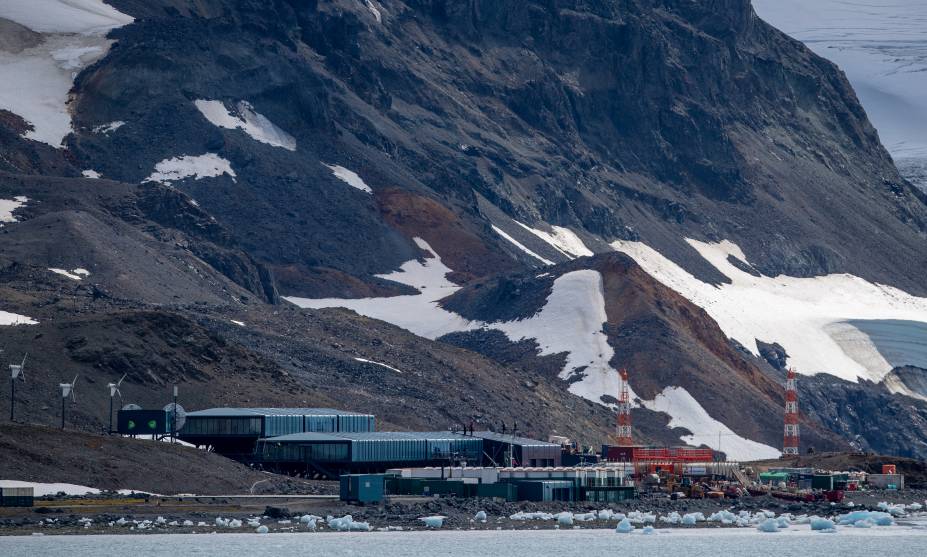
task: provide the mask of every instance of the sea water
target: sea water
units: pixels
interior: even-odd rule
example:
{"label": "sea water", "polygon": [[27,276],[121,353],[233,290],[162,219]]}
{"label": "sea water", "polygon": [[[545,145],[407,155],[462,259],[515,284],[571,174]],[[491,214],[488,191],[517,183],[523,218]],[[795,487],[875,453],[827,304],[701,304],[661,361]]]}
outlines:
{"label": "sea water", "polygon": [[805,526],[796,526],[773,533],[758,532],[754,529],[657,529],[652,535],[644,535],[638,530],[630,534],[620,534],[611,529],[528,530],[512,531],[460,531],[337,533],[239,534],[62,535],[0,537],[0,556],[9,557],[62,556],[203,556],[229,557],[238,555],[283,557],[313,555],[329,557],[367,556],[384,557],[425,557],[446,556],[465,557],[547,555],[562,557],[581,557],[610,555],[711,557],[810,556],[871,557],[885,555],[899,557],[927,555],[927,528],[912,526],[863,529],[842,527],[835,533],[819,533]]}

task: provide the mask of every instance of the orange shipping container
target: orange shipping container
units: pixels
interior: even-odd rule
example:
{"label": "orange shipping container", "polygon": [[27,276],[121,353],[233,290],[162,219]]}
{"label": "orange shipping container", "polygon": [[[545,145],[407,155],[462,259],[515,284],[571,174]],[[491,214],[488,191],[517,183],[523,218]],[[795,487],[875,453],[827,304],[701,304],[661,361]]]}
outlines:
{"label": "orange shipping container", "polygon": [[882,467],[882,474],[896,474],[896,465],[894,464],[883,464]]}

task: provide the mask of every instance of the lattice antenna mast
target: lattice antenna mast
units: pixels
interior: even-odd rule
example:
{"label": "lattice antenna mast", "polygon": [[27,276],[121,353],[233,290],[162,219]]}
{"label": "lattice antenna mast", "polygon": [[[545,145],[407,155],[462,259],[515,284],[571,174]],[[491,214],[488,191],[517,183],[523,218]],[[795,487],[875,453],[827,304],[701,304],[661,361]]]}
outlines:
{"label": "lattice antenna mast", "polygon": [[799,455],[799,429],[798,398],[796,384],[796,372],[790,368],[787,374],[785,401],[784,432],[783,455]]}
{"label": "lattice antenna mast", "polygon": [[622,369],[619,373],[621,378],[620,391],[618,402],[617,429],[616,439],[619,446],[633,446],[631,415],[631,409],[628,380],[628,373],[626,369]]}

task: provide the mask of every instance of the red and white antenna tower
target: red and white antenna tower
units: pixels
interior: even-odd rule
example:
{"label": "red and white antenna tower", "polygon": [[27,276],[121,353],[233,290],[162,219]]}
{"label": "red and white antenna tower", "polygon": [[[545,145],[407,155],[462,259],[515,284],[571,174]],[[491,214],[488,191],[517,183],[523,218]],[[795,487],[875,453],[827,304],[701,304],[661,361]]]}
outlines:
{"label": "red and white antenna tower", "polygon": [[798,399],[795,379],[796,375],[795,371],[790,368],[787,374],[785,405],[783,455],[799,455],[799,430]]}
{"label": "red and white antenna tower", "polygon": [[619,372],[621,380],[620,393],[618,401],[617,430],[616,439],[618,446],[632,446],[633,442],[632,437],[631,410],[628,381],[628,373],[626,369],[623,369]]}

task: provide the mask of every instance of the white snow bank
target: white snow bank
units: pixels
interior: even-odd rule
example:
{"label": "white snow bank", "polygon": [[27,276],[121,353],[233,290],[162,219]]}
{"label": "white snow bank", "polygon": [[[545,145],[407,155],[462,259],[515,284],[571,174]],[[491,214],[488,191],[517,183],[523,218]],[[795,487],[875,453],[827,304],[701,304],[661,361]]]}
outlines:
{"label": "white snow bank", "polygon": [[336,518],[329,516],[325,519],[331,529],[338,531],[367,531],[371,530],[369,523],[354,521],[352,515],[345,515],[344,517]]}
{"label": "white snow bank", "polygon": [[318,299],[291,297],[283,298],[300,307],[308,308],[345,307],[363,315],[391,323],[424,337],[432,340],[449,333],[478,328],[478,324],[473,323],[457,314],[442,309],[437,301],[456,292],[460,287],[444,278],[451,271],[425,241],[420,238],[414,238],[415,244],[434,256],[420,260],[411,260],[403,264],[398,271],[376,276],[407,285],[419,290],[419,294],[377,298],[347,299],[332,298]]}
{"label": "white snow bank", "polygon": [[7,223],[18,222],[13,213],[20,208],[26,205],[28,198],[24,196],[17,196],[10,200],[4,199],[0,199],[0,223]]}
{"label": "white snow bank", "polygon": [[240,101],[236,104],[234,112],[228,110],[223,102],[219,100],[196,100],[194,104],[207,120],[215,126],[228,129],[241,129],[256,141],[293,151],[297,148],[295,138],[277,126],[267,118],[254,110],[252,105],[246,101]]}
{"label": "white snow bank", "polygon": [[55,495],[62,492],[66,495],[76,495],[97,494],[101,493],[99,489],[74,484],[64,483],[42,483],[8,480],[0,480],[0,487],[8,488],[21,487],[33,487],[35,496],[38,497],[49,495]]}
{"label": "white snow bank", "polygon": [[74,78],[80,70],[103,57],[112,43],[104,37],[109,30],[131,23],[133,19],[99,0],[4,0],[0,5],[0,18],[11,20],[42,35],[40,43],[35,45],[24,44],[7,51],[0,51],[0,106],[24,118],[34,129],[24,132],[24,137],[60,147],[65,136],[72,131],[70,114],[66,108]]}
{"label": "white snow bank", "polygon": [[[774,448],[739,436],[721,422],[712,418],[698,402],[682,387],[667,387],[651,401],[641,401],[642,406],[648,409],[669,414],[671,419],[667,427],[672,428],[681,427],[689,430],[693,434],[681,436],[682,441],[695,446],[706,445],[715,450],[724,451],[731,460],[746,461],[778,458],[782,453]],[[719,447],[719,432],[721,436]]]}
{"label": "white snow bank", "polygon": [[[38,321],[35,320],[26,316],[0,310],[0,326],[30,325],[38,324]],[[13,488],[17,486],[9,486]]]}
{"label": "white snow bank", "polygon": [[217,177],[225,174],[235,180],[236,175],[229,161],[212,152],[197,156],[185,155],[163,160],[155,165],[155,171],[143,182],[158,182],[163,184],[191,177],[197,180],[209,177]]}
{"label": "white snow bank", "polygon": [[330,165],[326,164],[324,165],[333,171],[334,176],[346,183],[352,187],[372,195],[373,191],[359,175],[348,169],[338,165]]}
{"label": "white snow bank", "polygon": [[364,363],[380,366],[400,374],[404,373],[402,371],[396,368],[386,364],[366,359],[358,357],[355,357],[354,360]]}
{"label": "white snow bank", "polygon": [[448,517],[437,515],[433,516],[422,517],[418,519],[423,522],[427,528],[439,528],[443,527],[444,520]]}
{"label": "white snow bank", "polygon": [[497,226],[492,225],[492,229],[501,237],[509,242],[523,252],[547,265],[552,265],[553,262],[544,258],[528,248],[516,240]]}
{"label": "white snow bank", "polygon": [[[827,373],[852,381],[862,378],[878,382],[891,370],[891,366],[877,351],[869,339],[853,332],[852,320],[896,320],[927,324],[927,298],[917,298],[893,287],[871,283],[853,275],[839,274],[808,278],[754,276],[737,268],[728,261],[729,255],[748,264],[742,251],[733,243],[726,241],[716,244],[687,239],[688,243],[704,258],[731,280],[731,284],[711,285],[701,281],[650,247],[640,242],[618,241],[611,243],[614,248],[631,256],[652,276],[708,312],[724,332],[758,356],[757,340],[782,345],[789,355],[789,362],[798,372],[806,374]],[[922,353],[923,347],[911,346],[910,358]]]}
{"label": "white snow bank", "polygon": [[95,126],[92,130],[94,133],[107,135],[117,130],[126,124],[126,122],[117,120],[108,123]]}
{"label": "white snow bank", "polygon": [[553,232],[548,232],[538,229],[532,228],[518,221],[514,221],[515,223],[536,236],[556,249],[565,256],[570,259],[583,256],[592,256],[593,252],[587,248],[581,239],[573,232],[568,228],[557,226],[551,226]]}
{"label": "white snow bank", "polygon": [[599,272],[592,270],[579,270],[563,274],[554,281],[551,293],[540,312],[527,319],[489,324],[485,327],[502,331],[513,343],[526,339],[535,339],[540,347],[540,356],[567,352],[566,363],[560,374],[561,379],[572,379],[581,375],[582,379],[571,383],[568,391],[601,404],[601,396],[605,394],[618,397],[620,378],[609,362],[614,353],[603,330],[603,324],[607,321],[602,277]]}
{"label": "white snow bank", "polygon": [[48,268],[48,270],[54,273],[64,276],[73,280],[81,281],[83,277],[89,276],[89,271],[80,268],[74,269],[70,271],[64,269],[56,268]]}

